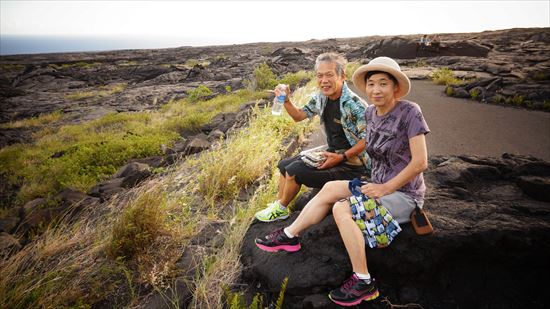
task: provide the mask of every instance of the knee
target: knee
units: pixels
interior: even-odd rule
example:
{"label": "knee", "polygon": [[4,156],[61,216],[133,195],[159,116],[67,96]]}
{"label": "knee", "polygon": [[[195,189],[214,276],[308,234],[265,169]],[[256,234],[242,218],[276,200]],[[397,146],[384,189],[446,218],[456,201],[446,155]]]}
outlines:
{"label": "knee", "polygon": [[277,165],[278,168],[281,174],[281,175],[286,176],[286,168],[288,165],[289,164],[288,159],[284,159],[280,161],[279,161]]}
{"label": "knee", "polygon": [[341,200],[337,202],[333,206],[332,210],[333,216],[337,224],[342,221],[349,217],[349,213],[348,209],[349,207],[349,203],[345,200]]}
{"label": "knee", "polygon": [[326,183],[323,187],[321,191],[325,193],[330,193],[338,191],[339,186],[341,182],[340,180],[336,180],[334,181],[330,181]]}

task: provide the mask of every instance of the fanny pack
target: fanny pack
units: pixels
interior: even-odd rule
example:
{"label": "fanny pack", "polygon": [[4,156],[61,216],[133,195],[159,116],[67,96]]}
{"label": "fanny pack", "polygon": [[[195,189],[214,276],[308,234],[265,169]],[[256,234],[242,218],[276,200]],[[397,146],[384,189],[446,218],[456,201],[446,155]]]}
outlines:
{"label": "fanny pack", "polygon": [[356,223],[363,233],[366,244],[371,248],[383,248],[388,246],[402,229],[397,221],[393,217],[389,211],[376,200],[369,197],[361,193],[360,188],[363,184],[357,177],[348,183],[349,188],[353,195],[348,198],[351,205],[352,216]]}

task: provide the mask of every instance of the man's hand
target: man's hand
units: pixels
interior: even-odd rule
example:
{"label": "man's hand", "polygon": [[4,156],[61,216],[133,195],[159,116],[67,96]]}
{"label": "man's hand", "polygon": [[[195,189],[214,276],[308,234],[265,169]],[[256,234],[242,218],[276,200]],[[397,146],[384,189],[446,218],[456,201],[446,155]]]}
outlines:
{"label": "man's hand", "polygon": [[285,103],[287,100],[288,102],[291,95],[291,93],[289,85],[283,84],[278,84],[273,91],[275,94],[275,96],[279,96],[282,91],[285,91],[286,98],[285,99]]}
{"label": "man's hand", "polygon": [[343,156],[340,154],[329,152],[323,152],[322,154],[325,158],[325,160],[322,165],[319,166],[318,169],[327,169],[335,166],[339,164],[343,161]]}
{"label": "man's hand", "polygon": [[381,184],[369,183],[367,184],[362,186],[361,188],[361,192],[367,196],[371,198],[377,199],[381,197],[389,194],[392,193],[387,184]]}

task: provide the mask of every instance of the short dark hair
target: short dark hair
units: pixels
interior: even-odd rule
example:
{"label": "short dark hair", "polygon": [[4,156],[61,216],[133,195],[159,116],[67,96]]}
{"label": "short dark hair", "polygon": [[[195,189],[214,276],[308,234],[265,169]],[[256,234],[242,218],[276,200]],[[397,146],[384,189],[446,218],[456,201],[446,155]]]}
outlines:
{"label": "short dark hair", "polygon": [[387,75],[389,79],[393,81],[395,85],[399,85],[399,84],[396,78],[391,74],[387,72],[383,71],[370,71],[365,74],[365,82],[372,76],[376,74],[385,74]]}

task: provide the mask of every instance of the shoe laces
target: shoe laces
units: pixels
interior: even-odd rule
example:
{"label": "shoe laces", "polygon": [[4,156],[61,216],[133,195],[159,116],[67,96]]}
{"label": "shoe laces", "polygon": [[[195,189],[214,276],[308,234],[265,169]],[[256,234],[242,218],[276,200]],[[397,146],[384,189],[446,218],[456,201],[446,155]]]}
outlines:
{"label": "shoe laces", "polygon": [[357,282],[358,282],[359,279],[355,274],[353,275],[343,283],[342,288],[343,290],[347,291],[351,289],[355,284]]}
{"label": "shoe laces", "polygon": [[270,239],[277,239],[279,235],[283,232],[283,229],[279,229],[273,232],[266,236],[268,237],[265,238]]}

